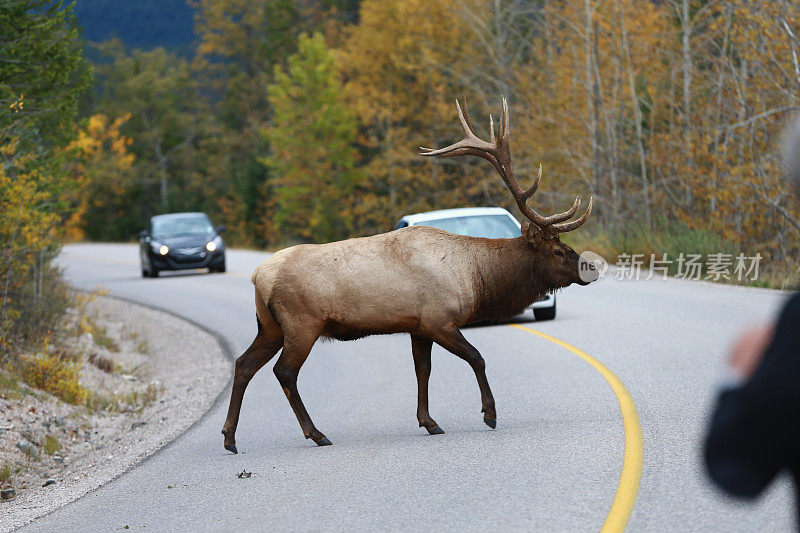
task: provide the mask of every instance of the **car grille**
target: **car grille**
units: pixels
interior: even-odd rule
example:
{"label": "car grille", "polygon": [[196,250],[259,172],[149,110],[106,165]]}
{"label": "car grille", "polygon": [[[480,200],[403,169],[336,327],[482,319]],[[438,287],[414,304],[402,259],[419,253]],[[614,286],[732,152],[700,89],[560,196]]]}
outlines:
{"label": "car grille", "polygon": [[174,251],[179,254],[184,255],[193,255],[203,251],[203,247],[201,246],[199,247],[177,248]]}

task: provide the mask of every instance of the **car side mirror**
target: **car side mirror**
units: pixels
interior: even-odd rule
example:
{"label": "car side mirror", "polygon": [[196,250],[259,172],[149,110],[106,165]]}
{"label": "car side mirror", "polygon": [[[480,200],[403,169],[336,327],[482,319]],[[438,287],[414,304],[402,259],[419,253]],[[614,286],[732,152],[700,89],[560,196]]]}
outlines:
{"label": "car side mirror", "polygon": [[227,227],[224,225],[220,225],[222,226],[217,227],[216,232],[219,234],[224,233],[226,230],[227,232]]}
{"label": "car side mirror", "polygon": [[143,230],[138,233],[139,237],[144,239],[145,238],[148,236],[148,232],[145,230]]}

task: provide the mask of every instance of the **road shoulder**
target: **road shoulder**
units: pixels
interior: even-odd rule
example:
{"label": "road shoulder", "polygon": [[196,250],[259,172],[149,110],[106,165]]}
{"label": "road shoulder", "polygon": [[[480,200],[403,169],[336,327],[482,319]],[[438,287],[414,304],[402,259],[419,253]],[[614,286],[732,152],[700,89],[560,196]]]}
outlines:
{"label": "road shoulder", "polygon": [[[87,365],[81,375],[81,382],[96,385],[98,390],[114,391],[114,398],[139,398],[138,404],[117,405],[92,410],[67,405],[45,395],[28,396],[21,402],[1,401],[3,426],[15,428],[0,435],[9,454],[23,452],[13,443],[24,440],[20,435],[28,437],[36,447],[26,457],[24,483],[16,490],[16,498],[0,503],[0,531],[12,530],[73,501],[118,477],[182,434],[210,409],[230,379],[231,367],[226,347],[212,334],[193,324],[168,313],[110,297],[101,297],[90,303],[91,311],[99,317],[108,336],[118,344],[116,354],[105,354],[119,370],[104,373]],[[44,453],[44,441],[56,435],[63,446],[57,453]],[[118,390],[137,389],[137,385],[153,397],[145,403],[141,395],[116,394]],[[89,344],[88,352],[97,351],[97,344]]]}

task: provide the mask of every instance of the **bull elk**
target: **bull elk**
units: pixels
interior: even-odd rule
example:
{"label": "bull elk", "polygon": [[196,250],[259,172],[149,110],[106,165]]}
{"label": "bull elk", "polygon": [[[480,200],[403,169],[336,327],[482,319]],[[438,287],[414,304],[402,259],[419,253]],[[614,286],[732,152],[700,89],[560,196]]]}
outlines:
{"label": "bull elk", "polygon": [[561,242],[558,234],[581,227],[591,212],[592,200],[582,217],[570,222],[580,205],[579,197],[567,211],[549,216],[539,215],[526,201],[536,193],[541,177],[541,167],[531,187],[523,191],[515,177],[510,156],[508,110],[505,98],[497,138],[492,121],[489,142],[476,137],[465,109],[456,103],[465,138],[443,149],[424,149],[422,155],[448,157],[474,155],[489,160],[500,175],[525,218],[519,238],[491,239],[455,235],[433,227],[413,226],[378,235],[324,244],[301,244],[277,252],[255,269],[251,278],[254,285],[258,332],[250,347],[236,360],[231,399],[223,431],[225,448],[236,454],[235,433],[245,390],[253,375],[282,349],[273,370],[306,436],[322,447],[332,442],[315,427],[298,393],[297,376],[318,337],[350,340],[374,334],[409,333],[418,386],[417,422],[431,434],[444,433],[428,411],[428,383],[431,370],[431,350],[433,342],[466,361],[474,371],[480,389],[484,422],[492,428],[496,428],[496,406],[485,372],[484,358],[459,332],[463,325],[513,318],[546,293],[576,283],[584,286],[598,277],[593,265],[587,265],[571,247]]}

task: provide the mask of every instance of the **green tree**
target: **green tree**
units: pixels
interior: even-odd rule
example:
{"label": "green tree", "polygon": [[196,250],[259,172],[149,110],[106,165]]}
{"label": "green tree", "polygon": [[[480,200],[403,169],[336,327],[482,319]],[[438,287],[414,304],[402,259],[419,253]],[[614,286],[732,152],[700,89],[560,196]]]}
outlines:
{"label": "green tree", "polygon": [[353,215],[352,194],[359,182],[359,172],[355,166],[357,153],[354,144],[358,125],[353,113],[343,102],[341,76],[332,52],[327,49],[323,35],[316,32],[312,37],[301,33],[298,43],[298,52],[289,58],[288,68],[275,66],[275,82],[268,86],[269,101],[274,113],[272,124],[261,131],[271,148],[271,154],[261,160],[271,171],[270,185],[273,191],[274,223],[282,240],[331,241],[347,237],[350,233]]}
{"label": "green tree", "polygon": [[19,349],[48,331],[57,319],[62,305],[56,304],[58,277],[49,263],[57,253],[64,222],[69,216],[69,193],[75,186],[61,168],[62,148],[75,134],[74,122],[79,99],[90,78],[90,72],[82,59],[82,48],[71,6],[63,6],[61,2],[30,0],[8,0],[0,3],[0,160],[0,355]]}
{"label": "green tree", "polygon": [[215,181],[223,193],[219,200],[223,218],[235,239],[246,244],[265,245],[268,228],[264,221],[263,205],[270,195],[265,185],[268,170],[257,159],[267,149],[259,133],[260,128],[271,119],[266,87],[272,80],[274,66],[285,62],[286,58],[295,51],[297,36],[301,28],[301,18],[296,2],[289,0],[268,0],[257,2],[246,0],[194,0],[193,4],[197,10],[195,30],[200,40],[192,66],[205,85],[205,93],[213,104],[217,123],[206,176],[209,181]]}
{"label": "green tree", "polygon": [[129,205],[129,209],[119,209],[115,206],[92,203],[83,224],[88,236],[94,239],[128,239],[139,230],[144,218],[157,212],[204,208],[206,192],[197,178],[198,170],[204,158],[199,152],[200,137],[207,134],[210,111],[198,98],[198,90],[187,61],[161,48],[127,51],[120,40],[114,39],[97,46],[107,61],[96,66],[98,80],[96,101],[93,112],[104,115],[113,120],[126,117],[120,131],[132,140],[129,150],[135,157],[134,168],[123,181],[112,167],[106,165],[92,171],[92,180],[101,190],[105,183],[116,183],[114,201]]}
{"label": "green tree", "polygon": [[2,109],[0,116],[0,135],[17,137],[22,141],[15,152],[19,155],[35,150],[44,156],[53,146],[62,145],[72,137],[79,98],[91,78],[90,70],[82,58],[82,45],[71,4],[65,7],[62,3],[49,0],[6,0],[0,4],[0,102]]}

